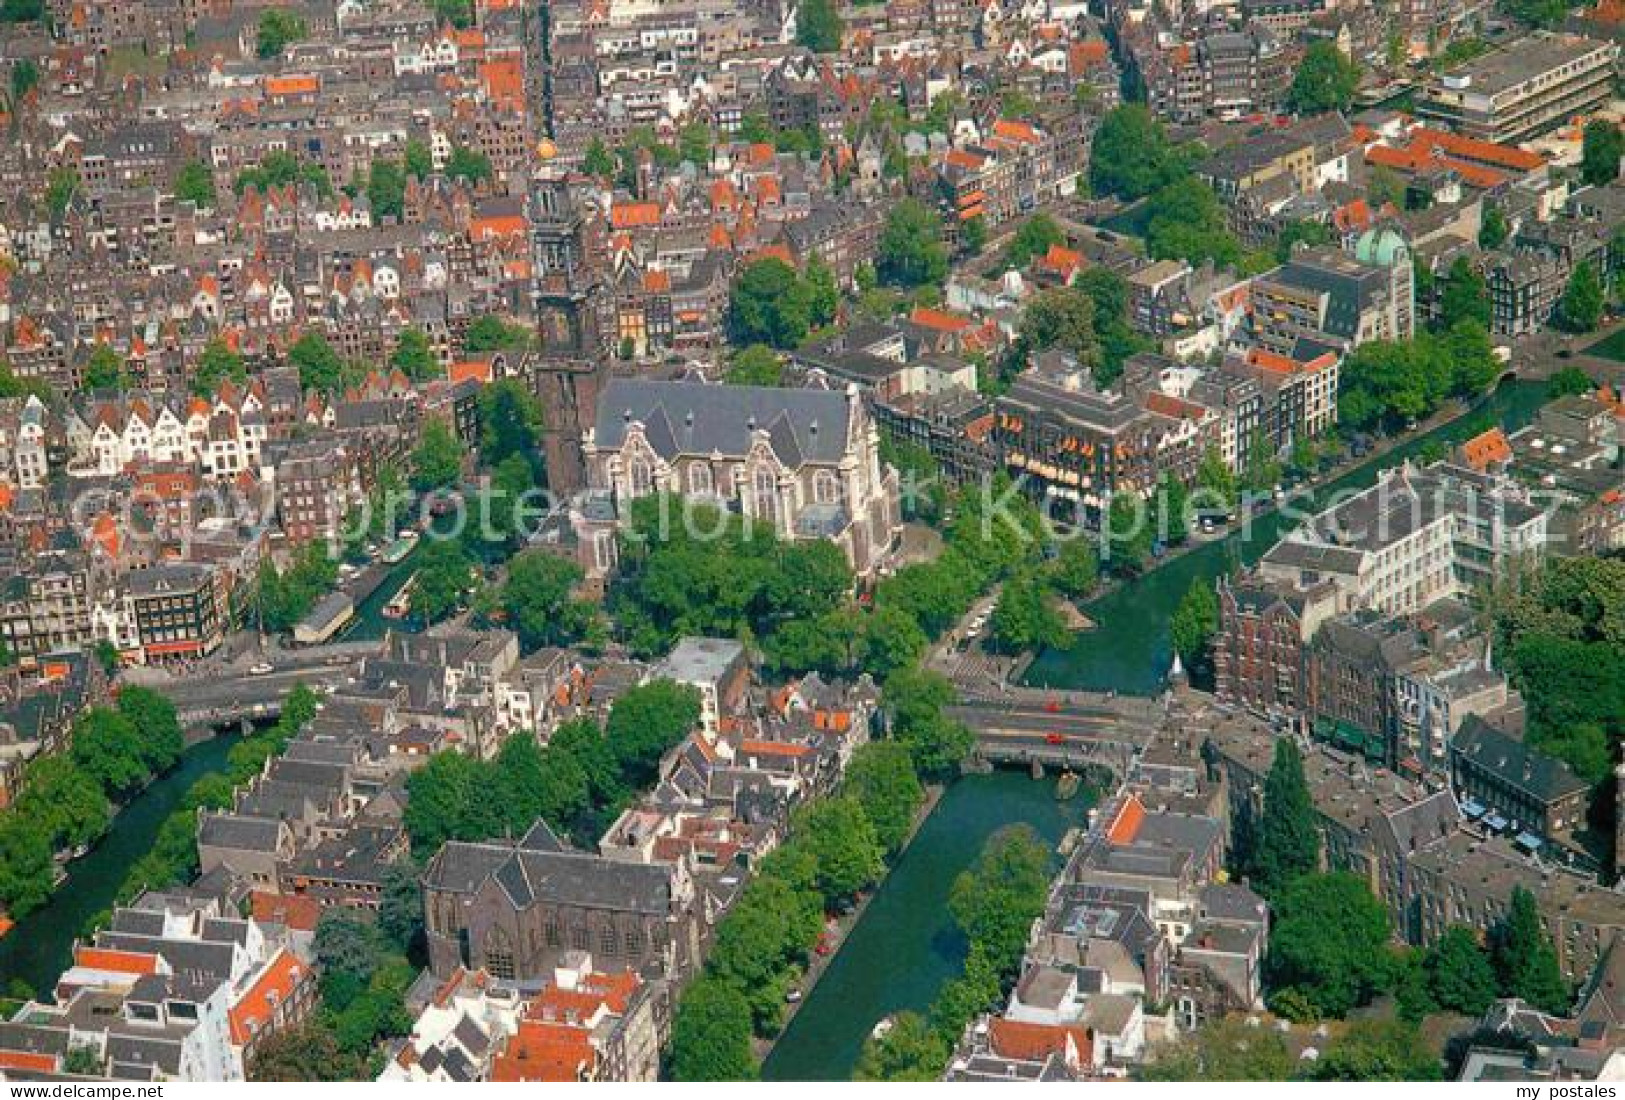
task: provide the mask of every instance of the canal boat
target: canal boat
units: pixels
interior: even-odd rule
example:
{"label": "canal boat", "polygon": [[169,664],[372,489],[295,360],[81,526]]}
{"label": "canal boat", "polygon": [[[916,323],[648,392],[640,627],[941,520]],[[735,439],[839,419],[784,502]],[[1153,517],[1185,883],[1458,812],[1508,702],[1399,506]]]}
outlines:
{"label": "canal boat", "polygon": [[413,574],[387,603],[382,611],[384,617],[397,620],[405,618],[410,610],[411,597],[417,574]]}
{"label": "canal boat", "polygon": [[1078,775],[1069,769],[1062,772],[1057,781],[1055,795],[1057,801],[1067,801],[1076,796],[1081,786],[1081,781]]}
{"label": "canal boat", "polygon": [[394,565],[403,560],[412,550],[416,540],[415,533],[413,538],[401,537],[389,545],[381,554],[381,560],[387,564]]}

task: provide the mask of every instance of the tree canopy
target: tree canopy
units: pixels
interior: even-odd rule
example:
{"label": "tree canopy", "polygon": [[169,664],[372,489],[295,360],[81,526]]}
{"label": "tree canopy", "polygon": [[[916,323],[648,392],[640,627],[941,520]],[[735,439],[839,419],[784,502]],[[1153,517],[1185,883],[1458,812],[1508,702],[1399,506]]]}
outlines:
{"label": "tree canopy", "polygon": [[1320,40],[1311,43],[1297,69],[1288,92],[1287,103],[1291,110],[1304,115],[1348,110],[1359,85],[1360,72],[1358,66],[1344,55],[1334,42]]}
{"label": "tree canopy", "polygon": [[1306,1011],[1313,1016],[1339,1018],[1367,1002],[1387,985],[1390,965],[1388,951],[1391,927],[1386,907],[1372,895],[1364,880],[1354,875],[1342,874],[1303,874],[1272,896],[1273,920],[1265,972],[1269,986],[1275,991],[1271,1002],[1278,1012],[1297,1017]]}
{"label": "tree canopy", "polygon": [[940,284],[947,274],[948,252],[941,239],[941,223],[938,215],[916,199],[906,198],[895,205],[888,213],[877,247],[876,270],[883,281],[903,287],[915,287]]}

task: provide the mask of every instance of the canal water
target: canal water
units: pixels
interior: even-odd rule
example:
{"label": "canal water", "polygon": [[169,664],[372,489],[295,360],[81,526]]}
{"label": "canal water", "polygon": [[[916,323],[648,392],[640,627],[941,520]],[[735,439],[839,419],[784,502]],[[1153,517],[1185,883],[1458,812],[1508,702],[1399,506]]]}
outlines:
{"label": "canal water", "polygon": [[849,1080],[865,1040],[878,1019],[900,1010],[926,1012],[942,985],[961,971],[967,947],[946,907],[952,882],[978,855],[986,839],[1002,825],[1026,823],[1055,845],[1069,825],[1081,823],[1089,805],[1087,790],[1065,804],[1055,801],[1053,777],[1037,782],[1024,772],[999,771],[964,777],[950,787],[881,887],[761,1069],[765,1081]]}
{"label": "canal water", "polygon": [[[1245,539],[1239,532],[1188,553],[1084,606],[1083,610],[1096,624],[1096,629],[1076,634],[1067,649],[1044,649],[1025,672],[1024,681],[1031,686],[1152,694],[1161,689],[1173,658],[1168,625],[1173,612],[1194,580],[1210,583],[1239,563],[1252,564],[1278,539],[1287,523],[1278,512],[1256,519]],[[1513,380],[1504,383],[1471,412],[1351,470],[1312,494],[1318,500],[1340,490],[1373,485],[1379,470],[1416,455],[1433,441],[1451,445],[1498,424],[1510,430],[1529,424],[1546,397],[1543,383]]]}
{"label": "canal water", "polygon": [[71,962],[73,944],[93,916],[110,908],[131,867],[150,850],[164,821],[180,806],[189,788],[202,777],[224,770],[234,737],[220,735],[189,748],[175,768],[149,785],[116,815],[111,832],[89,853],[67,865],[68,877],[45,904],[24,917],[0,942],[0,993],[19,978],[38,995],[47,995],[61,973]]}

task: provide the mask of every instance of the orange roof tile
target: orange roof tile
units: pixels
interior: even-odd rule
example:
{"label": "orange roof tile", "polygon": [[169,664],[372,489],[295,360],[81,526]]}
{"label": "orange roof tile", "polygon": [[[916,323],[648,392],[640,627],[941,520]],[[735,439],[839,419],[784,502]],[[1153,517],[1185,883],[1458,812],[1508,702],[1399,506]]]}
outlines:
{"label": "orange roof tile", "polygon": [[281,96],[312,94],[318,91],[319,83],[317,76],[312,74],[293,74],[284,76],[272,76],[267,78],[265,87],[268,95]]}
{"label": "orange roof tile", "polygon": [[611,225],[618,230],[650,227],[659,225],[661,216],[659,205],[653,202],[617,203],[611,211]]}
{"label": "orange roof tile", "polygon": [[564,1083],[589,1079],[597,1057],[586,1029],[564,1025],[524,1019],[501,1053],[492,1062],[490,1080],[494,1082],[545,1082]]}
{"label": "orange roof tile", "polygon": [[809,746],[791,743],[747,739],[740,742],[740,752],[746,755],[767,756],[782,756],[794,758],[804,757],[813,751]]}
{"label": "orange roof tile", "polygon": [[34,1072],[53,1073],[58,1072],[58,1063],[56,1055],[0,1049],[0,1069],[8,1069]]}
{"label": "orange roof tile", "polygon": [[1497,426],[1464,442],[1461,448],[1464,461],[1474,469],[1482,471],[1494,464],[1510,461],[1513,455],[1506,434]]}
{"label": "orange roof tile", "polygon": [[[1069,1027],[1022,1022],[996,1017],[989,1021],[989,1037],[993,1050],[1003,1057],[1028,1061],[1040,1061],[1054,1054],[1060,1054],[1074,1064],[1092,1060],[1092,1040],[1086,1029],[1075,1026]],[[1073,1050],[1068,1051],[1069,1042]]]}
{"label": "orange roof tile", "polygon": [[296,931],[314,931],[321,915],[321,906],[315,898],[302,895],[281,895],[263,891],[256,891],[251,894],[252,916],[256,921],[281,924]]}
{"label": "orange roof tile", "polygon": [[277,1007],[290,999],[308,972],[295,956],[283,949],[267,964],[253,984],[229,1010],[228,1015],[232,1042],[240,1047],[265,1028],[274,1017]]}
{"label": "orange roof tile", "polygon": [[477,242],[484,242],[499,238],[523,237],[527,230],[525,218],[520,215],[508,215],[476,218],[469,222],[469,238]]}
{"label": "orange roof tile", "polygon": [[973,320],[954,313],[918,305],[908,317],[911,322],[924,328],[949,333],[960,333],[974,326]]}
{"label": "orange roof tile", "polygon": [[1122,805],[1107,829],[1107,838],[1113,845],[1125,845],[1133,842],[1145,818],[1145,808],[1137,796],[1130,796]]}
{"label": "orange roof tile", "polygon": [[150,975],[158,972],[158,956],[154,954],[80,946],[75,949],[75,964],[90,969],[140,975]]}
{"label": "orange roof tile", "polygon": [[455,384],[468,379],[481,384],[489,383],[493,380],[492,365],[490,359],[459,361],[452,363],[448,371],[449,382]]}

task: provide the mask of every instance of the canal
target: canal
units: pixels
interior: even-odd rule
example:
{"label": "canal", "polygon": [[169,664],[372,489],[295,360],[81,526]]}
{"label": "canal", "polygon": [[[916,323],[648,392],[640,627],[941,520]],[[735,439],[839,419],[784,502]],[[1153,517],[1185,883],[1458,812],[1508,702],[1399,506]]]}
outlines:
{"label": "canal", "polygon": [[175,768],[149,785],[115,816],[112,829],[91,852],[67,865],[68,877],[45,904],[20,920],[0,941],[0,991],[19,979],[40,995],[48,995],[62,971],[71,963],[73,941],[79,937],[92,917],[110,908],[131,867],[150,850],[164,821],[179,807],[190,787],[201,778],[225,769],[227,755],[236,738],[220,735],[189,748]]}
{"label": "canal", "polygon": [[878,1019],[900,1010],[927,1011],[942,985],[961,971],[967,947],[946,907],[953,880],[975,859],[989,835],[1012,822],[1029,824],[1053,846],[1069,825],[1080,824],[1088,806],[1087,790],[1066,804],[1055,801],[1053,778],[1035,782],[1024,772],[1000,771],[964,777],[948,789],[878,892],[762,1067],[762,1078],[772,1081],[849,1080],[865,1039]]}
{"label": "canal", "polygon": [[[1032,686],[1148,694],[1160,691],[1173,658],[1167,623],[1193,581],[1211,582],[1238,563],[1252,564],[1280,537],[1286,524],[1281,513],[1272,512],[1254,522],[1245,537],[1239,532],[1190,552],[1082,607],[1097,628],[1076,634],[1067,649],[1044,649],[1029,667],[1023,679]],[[1513,380],[1505,382],[1470,412],[1352,469],[1311,494],[1318,501],[1340,490],[1372,485],[1379,470],[1421,452],[1431,442],[1454,444],[1499,424],[1510,431],[1528,424],[1545,398],[1545,384]]]}

